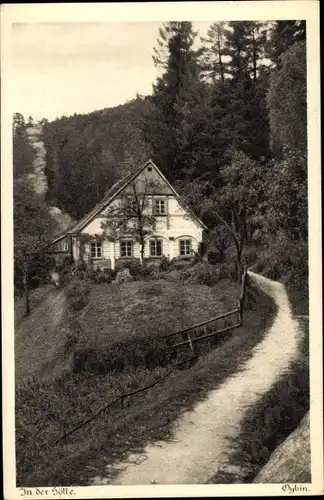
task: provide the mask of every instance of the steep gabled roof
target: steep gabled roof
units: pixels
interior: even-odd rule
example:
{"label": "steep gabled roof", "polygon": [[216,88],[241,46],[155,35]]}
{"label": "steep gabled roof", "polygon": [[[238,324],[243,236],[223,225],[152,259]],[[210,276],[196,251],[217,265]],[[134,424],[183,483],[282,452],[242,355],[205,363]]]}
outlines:
{"label": "steep gabled roof", "polygon": [[165,182],[185,209],[202,227],[207,228],[204,224],[194,213],[189,207],[185,205],[182,199],[151,159],[150,159],[132,173],[116,182],[107,192],[103,199],[85,216],[73,227],[67,231],[60,237],[55,239],[55,242],[66,234],[75,234],[80,231],[95,218],[97,214],[113,201],[118,194],[130,183],[150,164],[154,167]]}

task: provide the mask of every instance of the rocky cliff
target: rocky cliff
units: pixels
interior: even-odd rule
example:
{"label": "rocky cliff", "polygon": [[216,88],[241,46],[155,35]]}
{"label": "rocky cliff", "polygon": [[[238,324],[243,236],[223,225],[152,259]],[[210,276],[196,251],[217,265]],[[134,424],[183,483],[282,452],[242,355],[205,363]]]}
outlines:
{"label": "rocky cliff", "polygon": [[[45,201],[48,188],[48,184],[45,171],[46,167],[46,151],[44,143],[42,139],[43,133],[43,128],[41,124],[37,124],[32,126],[27,127],[26,131],[29,142],[34,152],[33,165],[33,172],[27,175],[34,191]],[[73,222],[71,218],[68,214],[62,212],[59,208],[50,206],[49,211],[57,222],[58,228],[58,232],[64,232]]]}
{"label": "rocky cliff", "polygon": [[296,430],[273,452],[268,462],[252,482],[257,483],[306,483],[311,482],[311,465],[310,442],[310,424],[309,413],[307,413]]}

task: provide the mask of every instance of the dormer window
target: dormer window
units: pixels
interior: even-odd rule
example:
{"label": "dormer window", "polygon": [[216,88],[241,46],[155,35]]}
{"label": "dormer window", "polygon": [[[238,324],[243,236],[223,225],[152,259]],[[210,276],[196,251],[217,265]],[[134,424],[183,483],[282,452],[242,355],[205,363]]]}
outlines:
{"label": "dormer window", "polygon": [[166,206],[166,200],[163,198],[156,198],[154,201],[154,213],[157,215],[164,215],[167,213]]}

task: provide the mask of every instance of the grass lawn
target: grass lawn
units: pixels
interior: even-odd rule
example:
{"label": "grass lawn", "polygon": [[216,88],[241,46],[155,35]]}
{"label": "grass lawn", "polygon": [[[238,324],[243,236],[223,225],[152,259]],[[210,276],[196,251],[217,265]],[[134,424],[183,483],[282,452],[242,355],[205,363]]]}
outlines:
{"label": "grass lawn", "polygon": [[[115,406],[73,434],[66,443],[62,442],[55,445],[54,441],[64,432],[86,419],[120,394],[149,384],[169,371],[171,365],[150,370],[132,368],[121,373],[97,374],[82,373],[78,375],[70,373],[58,382],[49,381],[44,384],[17,391],[16,400],[17,423],[16,427],[17,441],[17,480],[19,485],[29,486],[50,485],[88,484],[97,475],[107,475],[106,466],[122,458],[129,452],[141,452],[147,443],[155,440],[172,438],[172,424],[181,412],[192,408],[195,403],[207,396],[208,392],[218,386],[231,374],[238,371],[243,362],[248,359],[254,346],[260,341],[275,312],[275,307],[268,298],[251,289],[247,297],[247,307],[243,326],[235,330],[219,347],[200,357],[190,369],[174,371],[164,382],[126,402],[124,409]],[[190,323],[205,319],[208,310],[214,314],[228,308],[228,304],[216,302],[218,296],[229,296],[224,283],[220,281],[219,288],[209,290],[210,297],[215,296],[214,305],[197,315],[190,311]],[[186,294],[187,300],[197,304],[197,286],[191,288],[192,294]],[[161,310],[162,328],[171,319],[164,317]],[[163,289],[174,288],[174,284],[162,284]],[[166,301],[174,309],[170,294]],[[133,289],[133,300],[139,301]],[[183,310],[179,306],[178,313],[183,315]],[[179,317],[177,326],[183,326]],[[171,295],[176,299],[176,291]],[[107,290],[106,286],[100,289]]]}
{"label": "grass lawn", "polygon": [[20,298],[15,300],[15,374],[16,384],[20,384],[31,377],[44,378],[58,374],[63,370],[66,362],[64,355],[64,345],[63,318],[66,312],[65,296],[63,292],[50,287],[42,287],[31,293],[31,313],[28,317],[24,317],[24,312],[23,299]]}
{"label": "grass lawn", "polygon": [[[15,331],[16,381],[20,383],[27,377],[34,376],[38,379],[45,380],[61,374],[65,370],[71,370],[74,362],[71,356],[72,350],[81,354],[91,349],[97,357],[109,354],[113,358],[126,355],[124,351],[131,351],[140,339],[150,339],[203,321],[236,307],[239,294],[237,285],[227,280],[222,280],[213,287],[197,284],[184,285],[180,282],[172,282],[164,280],[142,282],[141,281],[119,284],[92,284],[89,303],[82,311],[73,313],[73,321],[78,320],[77,332],[71,319],[72,315],[68,312],[64,289],[60,291],[52,287],[39,290],[36,297],[32,299],[30,316],[22,319],[22,299],[17,300],[17,324]],[[69,346],[69,334],[74,336],[74,346]]]}
{"label": "grass lawn", "polygon": [[184,284],[162,280],[157,281],[142,281],[119,284],[103,284],[92,286],[89,303],[80,315],[79,320],[83,328],[94,340],[98,340],[102,346],[109,346],[117,340],[121,341],[130,337],[137,339],[149,335],[157,336],[180,330],[198,322],[206,320],[236,306],[239,294],[237,287],[233,282],[223,280],[212,287],[199,284]]}

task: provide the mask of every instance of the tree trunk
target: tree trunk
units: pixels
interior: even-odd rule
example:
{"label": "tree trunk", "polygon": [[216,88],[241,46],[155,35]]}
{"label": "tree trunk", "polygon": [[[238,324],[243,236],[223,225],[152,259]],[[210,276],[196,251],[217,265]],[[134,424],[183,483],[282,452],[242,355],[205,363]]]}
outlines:
{"label": "tree trunk", "polygon": [[25,316],[28,316],[30,313],[30,303],[29,299],[28,280],[28,273],[27,275],[28,268],[26,263],[24,263],[24,273],[23,277],[24,293],[25,312]]}
{"label": "tree trunk", "polygon": [[222,59],[221,55],[221,51],[220,42],[218,38],[218,54],[219,60],[220,74],[222,83],[224,84],[224,71]]}
{"label": "tree trunk", "polygon": [[256,43],[254,30],[252,31],[253,41],[253,82],[256,83],[257,77],[257,58]]}
{"label": "tree trunk", "polygon": [[143,268],[144,265],[144,244],[143,240],[140,244],[140,263]]}

